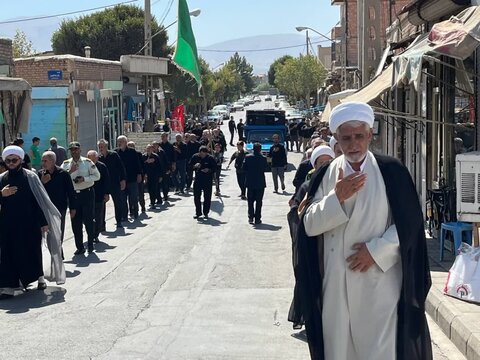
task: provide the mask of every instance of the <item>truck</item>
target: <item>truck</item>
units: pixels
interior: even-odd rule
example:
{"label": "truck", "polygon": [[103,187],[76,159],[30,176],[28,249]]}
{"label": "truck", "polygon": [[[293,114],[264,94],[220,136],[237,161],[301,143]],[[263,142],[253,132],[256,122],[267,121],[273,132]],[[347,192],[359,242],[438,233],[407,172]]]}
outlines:
{"label": "truck", "polygon": [[253,144],[257,142],[262,145],[262,154],[267,157],[267,162],[271,165],[271,159],[269,156],[269,152],[272,145],[273,145],[272,136],[276,134],[279,135],[281,144],[285,145],[287,133],[287,125],[285,111],[279,110],[246,110],[246,121],[244,129],[244,134],[246,141],[246,148],[248,152],[253,152]]}

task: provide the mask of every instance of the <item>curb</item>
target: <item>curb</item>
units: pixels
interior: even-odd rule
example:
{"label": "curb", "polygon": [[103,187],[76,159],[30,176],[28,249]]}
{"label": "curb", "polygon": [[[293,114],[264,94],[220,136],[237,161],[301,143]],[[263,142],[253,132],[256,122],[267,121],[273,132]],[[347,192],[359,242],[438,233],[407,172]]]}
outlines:
{"label": "curb", "polygon": [[426,311],[442,330],[444,333],[468,360],[480,360],[480,306],[453,298],[443,294],[443,289],[446,279],[446,272],[441,272],[431,271],[432,281],[432,286],[426,300]]}

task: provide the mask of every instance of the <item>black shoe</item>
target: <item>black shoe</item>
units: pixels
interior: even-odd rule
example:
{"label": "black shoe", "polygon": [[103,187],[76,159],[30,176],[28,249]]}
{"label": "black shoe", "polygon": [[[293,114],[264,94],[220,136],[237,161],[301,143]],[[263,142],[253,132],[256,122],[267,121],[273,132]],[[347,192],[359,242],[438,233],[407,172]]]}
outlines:
{"label": "black shoe", "polygon": [[277,193],[278,193],[278,189],[276,189],[272,192]]}
{"label": "black shoe", "polygon": [[260,220],[255,220],[255,225],[263,224],[262,223],[262,221]]}
{"label": "black shoe", "polygon": [[94,247],[93,246],[89,246],[88,249],[88,253],[90,254],[94,252]]}
{"label": "black shoe", "polygon": [[281,185],[282,191],[285,191],[286,188],[284,184]]}
{"label": "black shoe", "polygon": [[209,218],[208,214],[204,214],[204,219],[208,220]]}
{"label": "black shoe", "polygon": [[117,224],[116,227],[118,229],[122,229],[125,227],[121,224]]}
{"label": "black shoe", "polygon": [[99,243],[100,242],[97,236],[96,238],[94,238],[93,242],[95,243]]}
{"label": "black shoe", "polygon": [[193,217],[194,219],[198,219],[202,216],[200,215],[194,215]]}
{"label": "black shoe", "polygon": [[77,249],[74,253],[74,255],[80,255],[85,253],[85,249]]}
{"label": "black shoe", "polygon": [[241,195],[241,200],[247,200],[247,197],[243,195],[242,197]]}
{"label": "black shoe", "polygon": [[135,213],[135,215],[134,213],[132,217],[135,219],[138,219],[139,216],[138,213]]}
{"label": "black shoe", "polygon": [[0,300],[5,300],[10,299],[14,297],[14,295],[8,294],[0,294]]}
{"label": "black shoe", "polygon": [[38,282],[37,289],[38,290],[42,291],[46,289],[47,288],[47,284],[44,282]]}
{"label": "black shoe", "polygon": [[249,224],[254,224],[254,222],[253,218],[249,218],[248,220]]}

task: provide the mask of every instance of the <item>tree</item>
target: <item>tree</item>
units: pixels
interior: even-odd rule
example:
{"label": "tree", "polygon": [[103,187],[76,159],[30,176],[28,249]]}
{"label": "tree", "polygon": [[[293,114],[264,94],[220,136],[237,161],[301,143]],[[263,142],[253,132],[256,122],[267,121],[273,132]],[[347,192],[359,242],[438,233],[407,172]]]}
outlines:
{"label": "tree", "polygon": [[247,93],[251,92],[255,86],[255,83],[253,77],[253,66],[247,62],[245,57],[240,57],[237,51],[226,63],[224,67],[228,67],[230,69],[241,77],[243,84],[243,91]]}
{"label": "tree", "polygon": [[273,86],[275,85],[275,80],[277,68],[281,65],[284,65],[287,60],[292,59],[293,59],[293,57],[289,55],[285,55],[281,57],[276,59],[271,65],[268,71],[268,83]]}
{"label": "tree", "polygon": [[299,58],[287,59],[285,63],[277,67],[275,83],[281,92],[293,97],[297,100],[302,99],[306,101],[308,107],[310,104],[310,96],[323,84],[326,74],[326,70],[321,64],[317,62],[316,58],[310,55],[305,56],[300,56]]}
{"label": "tree", "polygon": [[[118,6],[71,20],[64,20],[57,31],[52,35],[52,48],[56,54],[70,54],[84,56],[84,46],[91,46],[92,57],[111,60],[119,60],[121,55],[137,53],[144,46],[144,11],[140,7],[132,5],[116,5]],[[167,35],[164,29],[159,26],[157,22],[153,17],[151,26],[153,35],[162,29],[162,31],[152,39],[153,56],[165,57],[169,52],[167,46]]]}
{"label": "tree", "polygon": [[29,40],[24,32],[18,29],[17,29],[12,41],[13,56],[15,58],[31,56],[37,52],[34,50],[32,42]]}

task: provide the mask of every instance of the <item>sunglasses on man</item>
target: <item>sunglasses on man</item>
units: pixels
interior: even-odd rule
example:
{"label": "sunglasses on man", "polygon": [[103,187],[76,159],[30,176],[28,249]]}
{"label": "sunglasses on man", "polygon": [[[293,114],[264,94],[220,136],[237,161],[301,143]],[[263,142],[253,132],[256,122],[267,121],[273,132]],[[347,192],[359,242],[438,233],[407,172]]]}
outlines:
{"label": "sunglasses on man", "polygon": [[7,159],[9,158],[5,159],[5,163],[7,164],[11,164],[9,163],[15,164],[19,162],[21,160],[18,158]]}

